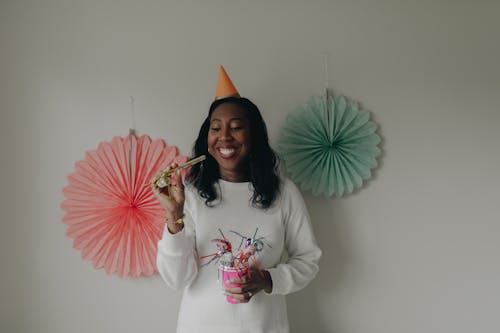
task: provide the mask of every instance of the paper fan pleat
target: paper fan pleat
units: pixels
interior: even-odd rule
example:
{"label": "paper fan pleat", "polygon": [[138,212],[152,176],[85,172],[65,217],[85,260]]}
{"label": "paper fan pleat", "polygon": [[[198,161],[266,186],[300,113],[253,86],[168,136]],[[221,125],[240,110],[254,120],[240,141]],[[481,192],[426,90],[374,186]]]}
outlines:
{"label": "paper fan pleat", "polygon": [[376,133],[377,125],[369,119],[369,112],[359,109],[358,103],[347,100],[343,95],[329,98],[323,97],[311,98],[306,104],[299,106],[297,110],[288,116],[278,141],[278,150],[291,177],[304,190],[311,190],[314,195],[339,196],[350,193],[355,189],[362,186],[363,180],[367,180],[371,175],[371,170],[378,165],[377,160],[381,152],[377,146],[380,142],[380,138]]}
{"label": "paper fan pleat", "polygon": [[156,261],[157,243],[163,232],[165,213],[148,186],[149,181],[159,171],[174,163],[180,164],[186,161],[187,157],[179,155],[177,147],[167,145],[163,140],[152,140],[147,136],[130,135],[124,138],[115,136],[110,142],[100,142],[96,150],[86,152],[84,160],[76,162],[74,172],[68,176],[68,184],[63,190],[65,200],[60,204],[65,213],[62,220],[68,226],[66,234],[73,239],[73,247],[81,251],[83,259],[92,261],[94,268],[103,268],[109,274],[117,274],[121,277],[128,275],[133,277],[148,276],[156,272]]}

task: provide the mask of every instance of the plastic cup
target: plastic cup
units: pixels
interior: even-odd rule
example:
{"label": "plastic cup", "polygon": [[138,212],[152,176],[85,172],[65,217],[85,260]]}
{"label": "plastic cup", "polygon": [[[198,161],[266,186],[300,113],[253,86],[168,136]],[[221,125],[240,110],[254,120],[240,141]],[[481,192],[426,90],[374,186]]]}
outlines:
{"label": "plastic cup", "polygon": [[[232,279],[235,279],[240,278],[246,274],[246,270],[239,269],[239,268],[224,266],[219,266],[219,272],[222,277],[223,284],[222,285],[223,288],[228,287],[238,287],[242,285],[239,283],[229,283],[228,281]],[[227,303],[228,302],[232,304],[236,304],[239,303],[232,298],[233,297],[228,296],[226,296]]]}

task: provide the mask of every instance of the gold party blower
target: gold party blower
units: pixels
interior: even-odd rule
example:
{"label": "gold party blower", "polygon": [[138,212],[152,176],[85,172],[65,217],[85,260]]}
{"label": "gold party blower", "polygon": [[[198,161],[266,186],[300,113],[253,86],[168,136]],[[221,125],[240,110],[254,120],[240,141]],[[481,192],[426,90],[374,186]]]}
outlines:
{"label": "gold party blower", "polygon": [[206,159],[206,155],[201,155],[188,161],[176,167],[177,168],[162,171],[157,178],[152,181],[151,184],[155,184],[157,186],[162,189],[166,187],[171,185],[171,183],[170,176],[178,170],[181,170],[189,167],[193,165],[201,162]]}

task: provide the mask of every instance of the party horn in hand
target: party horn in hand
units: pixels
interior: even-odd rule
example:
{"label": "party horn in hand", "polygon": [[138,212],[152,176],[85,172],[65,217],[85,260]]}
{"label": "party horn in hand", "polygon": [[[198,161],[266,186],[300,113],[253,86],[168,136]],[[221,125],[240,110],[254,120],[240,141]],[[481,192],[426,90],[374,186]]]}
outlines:
{"label": "party horn in hand", "polygon": [[178,170],[184,169],[193,165],[201,162],[206,159],[206,155],[201,155],[188,161],[180,165],[173,169],[169,169],[162,171],[158,177],[152,182],[154,184],[160,188],[164,188],[170,185],[170,176]]}

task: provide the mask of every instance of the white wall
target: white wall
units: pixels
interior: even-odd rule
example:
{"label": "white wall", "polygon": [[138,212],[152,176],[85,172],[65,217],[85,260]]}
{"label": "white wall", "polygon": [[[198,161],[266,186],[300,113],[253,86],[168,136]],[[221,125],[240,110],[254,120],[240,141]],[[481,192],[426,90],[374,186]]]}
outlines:
{"label": "white wall", "polygon": [[288,298],[293,332],[380,333],[494,332],[500,330],[496,316],[500,307],[499,267],[500,233],[500,130],[499,1],[485,1],[108,1],[36,0],[32,1],[0,1],[0,22],[1,194],[1,264],[0,331],[49,333],[118,332],[173,332],[180,295],[168,289],[158,276],[136,280],[107,275],[81,259],[65,232],[60,205],[67,175],[86,150],[95,149],[99,141],[127,133],[129,125],[129,94],[136,98],[137,130],[154,138],[161,137],[187,154],[212,97],[219,63],[224,64],[240,91],[261,106],[274,142],[289,111],[312,95],[322,94],[324,81],[322,53],[329,53],[330,89],[361,102],[379,125],[384,154],[374,178],[361,190],[342,199],[306,197],[324,253],[319,277],[305,290]]}

